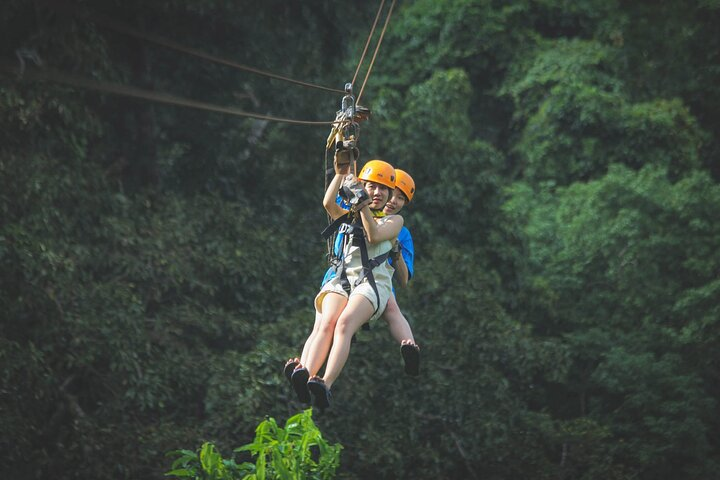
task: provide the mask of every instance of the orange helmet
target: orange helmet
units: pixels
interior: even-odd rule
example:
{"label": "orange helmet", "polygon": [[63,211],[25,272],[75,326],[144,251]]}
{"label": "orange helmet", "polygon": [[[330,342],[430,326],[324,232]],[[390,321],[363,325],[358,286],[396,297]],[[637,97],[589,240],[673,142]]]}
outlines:
{"label": "orange helmet", "polygon": [[396,180],[396,176],[395,169],[387,162],[380,160],[369,160],[363,167],[358,176],[359,180],[369,181],[389,187],[391,190],[395,188]]}
{"label": "orange helmet", "polygon": [[399,169],[395,169],[396,177],[396,188],[398,188],[404,193],[407,198],[409,203],[411,201],[415,192],[415,183],[411,176],[406,172]]}

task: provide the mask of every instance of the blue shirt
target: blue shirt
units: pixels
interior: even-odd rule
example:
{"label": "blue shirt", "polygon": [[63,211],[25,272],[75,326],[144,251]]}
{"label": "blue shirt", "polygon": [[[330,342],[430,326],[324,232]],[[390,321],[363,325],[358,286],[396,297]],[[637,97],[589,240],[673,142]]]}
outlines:
{"label": "blue shirt", "polygon": [[[403,226],[398,236],[398,240],[400,244],[402,255],[408,269],[409,276],[408,281],[414,276],[414,244],[409,230],[404,226]],[[392,259],[389,259],[390,264],[392,265]]]}

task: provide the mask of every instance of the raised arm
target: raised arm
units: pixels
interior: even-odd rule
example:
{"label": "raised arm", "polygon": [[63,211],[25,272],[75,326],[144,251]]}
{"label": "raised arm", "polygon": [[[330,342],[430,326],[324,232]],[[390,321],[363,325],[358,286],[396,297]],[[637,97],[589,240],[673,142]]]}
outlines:
{"label": "raised arm", "polygon": [[337,162],[339,161],[337,153],[334,158],[334,163],[335,175],[328,187],[323,198],[323,206],[333,220],[347,213],[347,211],[338,205],[336,201],[338,193],[344,178],[350,171],[350,163]]}
{"label": "raised arm", "polygon": [[345,175],[337,173],[330,183],[323,199],[323,206],[332,219],[334,220],[348,212],[336,203],[338,192],[343,180],[344,176]]}

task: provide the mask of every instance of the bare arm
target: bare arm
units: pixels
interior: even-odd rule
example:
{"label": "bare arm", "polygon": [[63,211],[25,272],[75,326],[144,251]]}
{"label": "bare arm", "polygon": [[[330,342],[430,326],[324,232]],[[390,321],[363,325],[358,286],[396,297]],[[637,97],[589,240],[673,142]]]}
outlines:
{"label": "bare arm", "polygon": [[365,232],[365,235],[368,242],[373,244],[388,240],[392,240],[397,237],[404,223],[403,217],[399,215],[390,215],[384,223],[380,225],[376,222],[369,207],[366,204],[360,211],[360,215]]}
{"label": "bare arm", "polygon": [[333,220],[334,220],[348,212],[336,203],[336,199],[344,178],[350,171],[350,164],[342,161],[344,159],[339,159],[337,153],[335,154],[334,161],[335,176],[328,186],[323,199],[323,206]]}
{"label": "bare arm", "polygon": [[332,219],[334,220],[348,212],[335,202],[338,192],[343,180],[344,176],[345,175],[337,173],[330,183],[323,199],[323,206]]}

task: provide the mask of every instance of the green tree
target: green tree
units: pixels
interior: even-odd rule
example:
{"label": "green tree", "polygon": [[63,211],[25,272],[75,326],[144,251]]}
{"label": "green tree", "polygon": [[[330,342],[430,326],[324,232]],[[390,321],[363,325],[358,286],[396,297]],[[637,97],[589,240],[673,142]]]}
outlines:
{"label": "green tree", "polygon": [[579,40],[560,40],[549,42],[528,60],[521,60],[518,65],[517,81],[508,84],[504,90],[514,98],[516,106],[514,118],[519,130],[514,152],[518,156],[518,173],[531,182],[550,181],[562,185],[603,176],[610,164],[621,163],[637,169],[648,163],[664,167],[676,178],[701,165],[700,158],[705,137],[696,120],[681,101],[657,99],[645,102],[635,102],[626,94],[620,77],[613,73],[617,55],[611,48],[595,42]]}
{"label": "green tree", "polygon": [[[334,393],[334,406],[315,421],[345,446],[340,474],[348,478],[615,478],[712,477],[719,461],[718,386],[717,180],[718,176],[718,1],[648,1],[561,0],[398,2],[361,102],[374,113],[361,127],[361,159],[384,158],[409,171],[418,182],[418,194],[404,215],[417,243],[416,279],[397,296],[423,350],[420,381],[403,376],[400,355],[381,322],[361,334]],[[9,0],[0,13],[0,237],[0,450],[6,476],[21,478],[148,478],[162,475],[162,454],[178,445],[199,445],[213,437],[216,451],[253,439],[258,417],[292,417],[300,408],[280,371],[285,358],[298,354],[313,322],[312,300],[323,271],[323,156],[328,128],[280,124],[157,104],[32,79],[32,72],[44,68],[261,113],[304,119],[332,120],[342,94],[307,89],[213,63],[116,32],[88,14],[95,13],[208,53],[298,79],[338,88],[351,79],[380,2],[178,1],[155,3],[111,0],[66,4]],[[20,63],[16,54],[25,60],[26,76],[4,69]]]}
{"label": "green tree", "polygon": [[[704,460],[711,448],[712,416],[717,396],[710,382],[714,375],[706,366],[716,356],[705,348],[718,340],[715,335],[691,341],[688,333],[707,326],[708,317],[695,318],[691,306],[682,299],[711,303],[717,301],[714,273],[720,264],[712,246],[720,234],[710,212],[719,204],[718,188],[705,174],[695,173],[676,183],[669,182],[665,169],[649,166],[638,172],[614,165],[607,176],[586,184],[576,184],[554,192],[547,187],[535,193],[523,184],[513,187],[513,200],[504,207],[514,213],[528,237],[529,271],[526,277],[526,319],[539,335],[561,339],[570,348],[572,363],[567,381],[559,384],[545,383],[546,400],[560,416],[588,417],[606,426],[616,439],[629,447],[613,451],[614,460],[648,478],[671,478],[710,475],[714,462]],[[703,252],[701,263],[695,262],[697,252]],[[713,358],[703,360],[696,351]]]}

